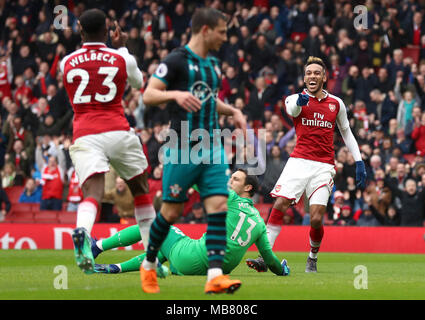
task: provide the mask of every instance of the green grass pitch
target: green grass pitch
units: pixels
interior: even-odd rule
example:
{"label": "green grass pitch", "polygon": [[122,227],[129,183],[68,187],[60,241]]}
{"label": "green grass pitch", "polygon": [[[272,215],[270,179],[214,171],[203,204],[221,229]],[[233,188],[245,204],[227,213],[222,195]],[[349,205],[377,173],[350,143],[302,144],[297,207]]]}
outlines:
{"label": "green grass pitch", "polygon": [[[327,253],[323,252],[319,253],[318,274],[306,274],[304,270],[307,253],[291,252],[276,252],[279,259],[286,258],[291,269],[291,274],[287,277],[278,277],[270,272],[258,273],[245,266],[244,259],[230,277],[242,280],[242,287],[232,295],[205,295],[203,292],[206,276],[170,276],[165,279],[159,279],[161,293],[157,295],[149,295],[142,292],[138,272],[114,275],[98,274],[84,275],[75,264],[72,250],[35,250],[0,250],[0,300],[137,300],[215,300],[345,300],[425,300],[425,255]],[[118,263],[133,257],[138,252],[118,250],[104,253],[96,259],[98,263]],[[364,270],[367,270],[367,289],[355,289],[355,283],[362,285],[366,275]],[[360,265],[367,268],[355,273],[355,267]],[[245,258],[257,256],[256,252],[249,252]],[[68,289],[55,289],[55,283],[60,285]],[[55,270],[56,266],[66,266]]]}

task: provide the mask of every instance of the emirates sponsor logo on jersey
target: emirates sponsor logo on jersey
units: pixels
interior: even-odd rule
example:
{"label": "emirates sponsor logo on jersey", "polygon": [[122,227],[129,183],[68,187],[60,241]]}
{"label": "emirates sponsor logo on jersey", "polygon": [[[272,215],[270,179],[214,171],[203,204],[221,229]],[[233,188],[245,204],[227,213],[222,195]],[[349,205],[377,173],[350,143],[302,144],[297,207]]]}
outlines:
{"label": "emirates sponsor logo on jersey", "polygon": [[336,105],[335,104],[329,103],[329,109],[332,113],[333,112],[336,110]]}
{"label": "emirates sponsor logo on jersey", "polygon": [[306,126],[317,127],[328,128],[332,129],[333,128],[333,124],[330,122],[326,120],[324,120],[324,115],[320,113],[316,113],[316,111],[313,115],[314,118],[312,119],[302,118],[301,121],[302,125]]}

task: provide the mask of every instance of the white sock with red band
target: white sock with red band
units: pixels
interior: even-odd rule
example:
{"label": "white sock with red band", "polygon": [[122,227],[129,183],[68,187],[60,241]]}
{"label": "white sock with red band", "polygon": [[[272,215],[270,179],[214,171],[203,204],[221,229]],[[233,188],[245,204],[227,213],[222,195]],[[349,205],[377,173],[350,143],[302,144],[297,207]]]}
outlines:
{"label": "white sock with red band", "polygon": [[97,213],[99,209],[99,206],[97,202],[94,198],[88,198],[84,199],[79,205],[77,213],[77,217],[76,226],[78,228],[82,227],[86,229],[89,234],[91,234],[91,231],[93,226],[96,219]]}
{"label": "white sock with red band", "polygon": [[135,217],[138,224],[143,244],[145,250],[147,250],[149,239],[150,227],[156,216],[156,213],[151,201],[149,195],[145,194],[145,195],[136,196],[134,200],[135,206]]}

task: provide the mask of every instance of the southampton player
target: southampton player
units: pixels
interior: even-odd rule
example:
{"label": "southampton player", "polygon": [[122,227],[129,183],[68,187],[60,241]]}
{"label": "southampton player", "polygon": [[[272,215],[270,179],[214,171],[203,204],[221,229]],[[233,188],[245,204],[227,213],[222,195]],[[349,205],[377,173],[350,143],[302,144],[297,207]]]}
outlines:
{"label": "southampton player", "polygon": [[[305,272],[317,272],[317,256],[324,233],[322,222],[333,185],[333,178],[335,174],[334,163],[334,133],[336,124],[344,141],[356,162],[356,177],[357,187],[365,188],[366,173],[358,145],[350,129],[345,106],[341,99],[323,90],[323,85],[326,80],[326,72],[324,62],[319,58],[310,56],[305,66],[304,82],[307,88],[301,93],[288,96],[285,101],[286,112],[293,117],[297,138],[296,146],[270,195],[277,198],[267,222],[269,240],[272,246],[281,230],[283,215],[290,205],[297,203],[305,191],[310,205],[310,251],[306,266]],[[260,257],[256,259],[247,259],[247,265],[259,271],[265,271],[266,267]]]}
{"label": "southampton player", "polygon": [[73,122],[73,143],[70,149],[70,155],[83,191],[84,199],[78,207],[76,227],[72,235],[76,260],[80,268],[87,274],[94,273],[94,260],[91,253],[91,243],[90,234],[99,210],[99,205],[104,193],[105,174],[111,165],[127,183],[134,197],[135,209],[135,216],[138,222],[145,246],[147,248],[150,226],[155,217],[155,212],[148,195],[147,164],[140,139],[130,128],[121,104],[127,80],[133,88],[142,88],[143,77],[137,65],[135,58],[129,54],[125,46],[127,35],[121,31],[117,23],[115,31],[111,32],[111,43],[116,49],[108,48],[105,44],[108,36],[105,15],[101,10],[92,9],[84,12],[79,19],[79,26],[83,43],[82,48],[63,58],[60,65],[64,80],[64,84],[75,114]]}
{"label": "southampton player", "polygon": [[[164,161],[163,180],[163,203],[159,213],[151,227],[149,243],[146,257],[140,269],[143,291],[150,293],[160,292],[154,268],[157,254],[171,227],[182,214],[183,205],[186,200],[186,192],[192,185],[197,184],[208,215],[208,226],[206,234],[206,243],[209,267],[205,292],[227,292],[229,287],[238,288],[241,281],[230,279],[222,274],[222,266],[226,245],[226,222],[229,170],[224,149],[219,140],[216,152],[206,152],[200,164],[190,159],[185,163],[183,159],[192,154],[195,149],[189,135],[197,129],[203,129],[209,137],[203,136],[203,142],[215,145],[213,130],[219,130],[218,114],[233,116],[235,124],[245,132],[246,122],[240,110],[224,103],[217,97],[221,82],[221,74],[219,60],[209,55],[210,51],[218,50],[227,38],[226,18],[221,12],[212,8],[196,9],[191,21],[192,35],[188,44],[173,51],[161,62],[151,78],[143,96],[144,104],[149,105],[159,105],[168,102],[171,112],[171,130],[178,135],[178,143],[169,146],[163,157],[177,161]],[[182,130],[186,124],[189,130]]]}
{"label": "southampton player", "polygon": [[[256,176],[249,176],[245,170],[240,169],[232,174],[230,181],[230,189],[228,203],[228,211],[226,219],[227,237],[227,243],[226,252],[222,267],[225,274],[229,273],[237,267],[248,249],[252,244],[256,245],[269,268],[277,275],[288,275],[290,270],[285,259],[281,264],[272,251],[268,238],[265,224],[258,211],[253,205],[251,198],[258,189],[258,181]],[[169,261],[171,270],[174,274],[185,275],[207,275],[208,265],[206,242],[206,234],[196,241],[184,235],[181,230],[172,226],[158,253],[158,257],[161,263]],[[133,226],[123,230],[108,239],[100,240],[93,247],[93,253],[96,257],[102,251],[133,244],[141,240],[139,230]],[[117,264],[95,264],[95,270],[100,273],[114,273],[138,271],[146,253],[127,261]]]}

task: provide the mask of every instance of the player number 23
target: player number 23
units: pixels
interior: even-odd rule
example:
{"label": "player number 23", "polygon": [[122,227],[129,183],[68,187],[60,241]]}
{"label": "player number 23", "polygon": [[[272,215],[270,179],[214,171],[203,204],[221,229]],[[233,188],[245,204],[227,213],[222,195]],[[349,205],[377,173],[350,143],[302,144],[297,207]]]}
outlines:
{"label": "player number 23", "polygon": [[[76,76],[81,78],[80,83],[74,95],[73,104],[90,103],[92,98],[92,95],[83,95],[83,93],[86,88],[88,84],[90,79],[89,74],[86,70],[80,68],[76,68],[69,71],[66,76],[68,83],[73,83],[74,79]],[[106,75],[106,77],[101,85],[108,87],[109,91],[105,94],[95,93],[94,99],[99,102],[109,102],[113,100],[116,96],[117,88],[113,80],[119,69],[120,68],[114,67],[100,67],[97,74]]]}
{"label": "player number 23", "polygon": [[256,226],[256,222],[250,218],[247,219],[247,221],[250,225],[250,226],[246,231],[247,235],[247,239],[243,241],[241,236],[237,237],[245,220],[246,216],[246,214],[242,212],[239,212],[239,214],[240,218],[234,231],[231,236],[231,240],[237,240],[240,246],[247,246],[251,239],[251,233],[252,229]]}

